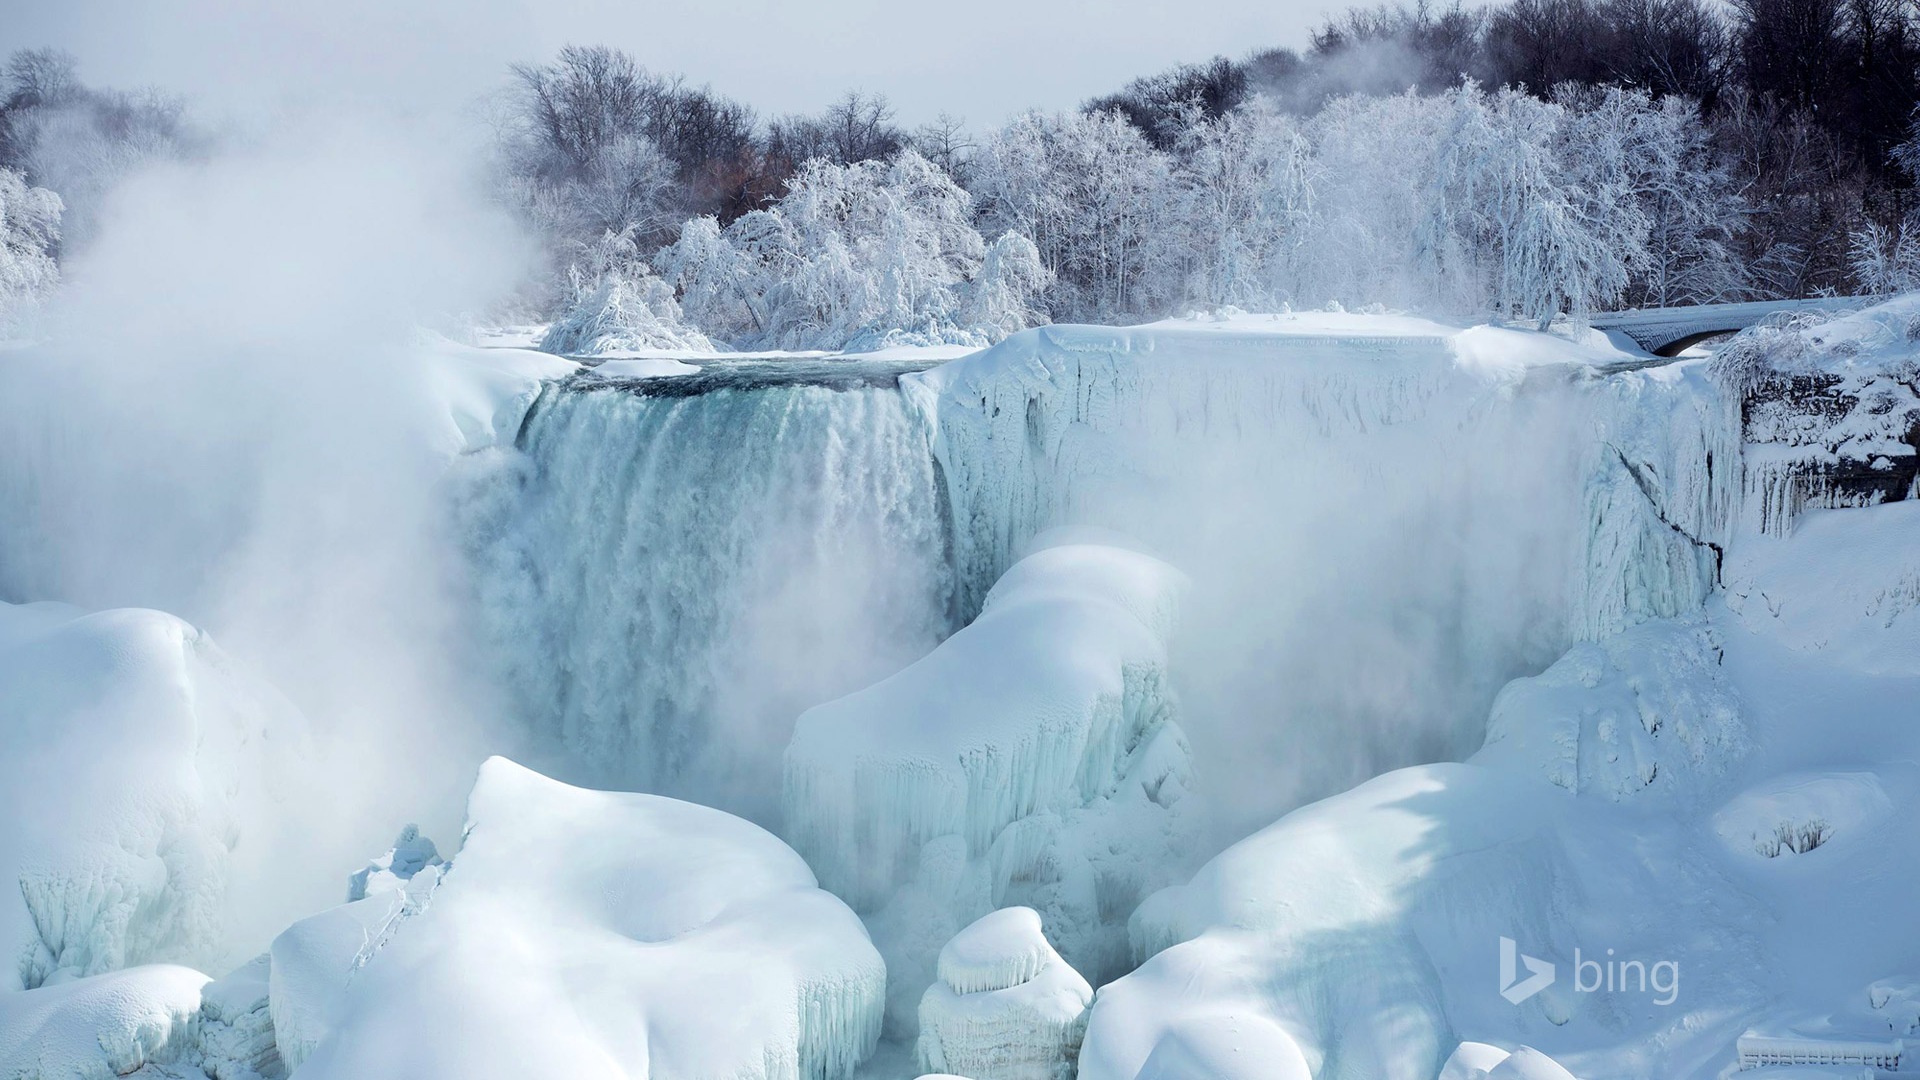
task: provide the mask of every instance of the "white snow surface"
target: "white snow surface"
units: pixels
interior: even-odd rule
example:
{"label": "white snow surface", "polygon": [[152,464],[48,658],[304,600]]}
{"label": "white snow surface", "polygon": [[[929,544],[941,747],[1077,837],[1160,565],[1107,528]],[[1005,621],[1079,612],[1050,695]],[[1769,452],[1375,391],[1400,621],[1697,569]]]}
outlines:
{"label": "white snow surface", "polygon": [[[302,1080],[392,1075],[522,1078],[527,1076],[693,1078],[715,1077],[844,1078],[871,1052],[879,1033],[885,970],[855,915],[820,889],[804,863],[772,834],[716,810],[651,795],[587,791],[555,782],[498,757],[483,765],[469,804],[466,840],[432,895],[371,948],[365,963],[335,972],[340,997],[327,1012],[325,1032],[297,1070]],[[280,951],[276,945],[274,1014],[280,1018]]]}
{"label": "white snow surface", "polygon": [[1094,989],[1056,953],[1043,934],[1040,916],[1028,907],[1009,907],[992,912],[962,930],[939,953],[939,978],[920,1001],[918,1055],[922,1068],[957,1072],[979,1080],[1071,1080]]}
{"label": "white snow surface", "polygon": [[269,932],[295,915],[278,891],[279,824],[288,804],[310,796],[296,769],[307,739],[303,718],[272,689],[243,670],[201,631],[160,611],[129,609],[89,613],[65,604],[0,605],[0,821],[0,989],[0,994],[160,961],[218,969],[258,950]]}
{"label": "white snow surface", "polygon": [[132,967],[23,992],[0,992],[0,1074],[11,1080],[108,1080],[133,1073],[152,1062],[169,1062],[181,1055],[194,1041],[191,1026],[201,1007],[201,992],[209,977],[189,968],[167,963]]}
{"label": "white snow surface", "polygon": [[[1884,1041],[1920,1032],[1913,970],[1920,952],[1885,898],[1913,890],[1920,843],[1898,824],[1920,804],[1913,706],[1920,680],[1902,663],[1903,620],[1868,613],[1912,572],[1898,532],[1910,518],[1908,503],[1806,513],[1784,539],[1749,524],[1728,537],[1729,591],[1707,596],[1698,614],[1645,623],[1576,647],[1544,673],[1512,683],[1495,703],[1484,749],[1465,763],[1401,769],[1296,811],[1217,856],[1188,883],[1150,897],[1131,920],[1142,967],[1099,992],[1079,1069],[1085,1080],[1137,1080],[1195,1043],[1195,1027],[1215,1025],[1220,1055],[1252,1026],[1296,1050],[1315,1079],[1447,1077],[1722,1078],[1734,1067],[1736,1040],[1746,1032],[1805,1039]],[[1554,982],[1514,1003],[1501,995],[1500,940],[1556,966]],[[1602,967],[1631,960],[1653,969],[1652,981],[1596,988]]]}

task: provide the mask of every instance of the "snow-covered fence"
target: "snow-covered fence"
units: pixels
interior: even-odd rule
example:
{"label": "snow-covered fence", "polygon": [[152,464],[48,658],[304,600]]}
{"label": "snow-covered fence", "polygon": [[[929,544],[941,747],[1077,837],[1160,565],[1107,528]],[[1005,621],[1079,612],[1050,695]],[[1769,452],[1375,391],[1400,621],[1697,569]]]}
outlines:
{"label": "snow-covered fence", "polygon": [[1889,1042],[1853,1041],[1749,1035],[1738,1038],[1739,1069],[1743,1071],[1771,1065],[1849,1065],[1898,1071],[1904,1051],[1902,1040]]}

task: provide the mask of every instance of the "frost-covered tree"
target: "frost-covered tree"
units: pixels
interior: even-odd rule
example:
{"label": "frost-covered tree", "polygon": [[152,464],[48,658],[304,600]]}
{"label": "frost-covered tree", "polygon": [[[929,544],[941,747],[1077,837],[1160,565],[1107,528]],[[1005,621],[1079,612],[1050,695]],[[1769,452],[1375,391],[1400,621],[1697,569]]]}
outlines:
{"label": "frost-covered tree", "polygon": [[1631,269],[1643,254],[1645,219],[1617,162],[1621,149],[1614,141],[1587,143],[1582,137],[1611,134],[1602,129],[1578,132],[1565,107],[1510,90],[1485,95],[1469,84],[1445,95],[1450,114],[1435,161],[1420,238],[1421,259],[1438,280],[1460,288],[1477,282],[1494,311],[1547,325],[1560,312],[1583,313],[1620,299],[1629,284]]}
{"label": "frost-covered tree", "polygon": [[570,271],[569,300],[543,337],[541,348],[550,352],[576,356],[652,350],[711,350],[709,338],[685,322],[674,289],[641,260],[630,232],[608,233]]}
{"label": "frost-covered tree", "polygon": [[1174,201],[1172,157],[1156,149],[1121,115],[1105,111],[1088,114],[1026,114],[987,139],[971,163],[975,195],[981,200],[981,220],[987,232],[1016,231],[1031,238],[1056,281],[1051,307],[1056,316],[1112,320],[1162,311],[1179,299],[1184,278],[1168,225]]}
{"label": "frost-covered tree", "polygon": [[[658,260],[680,290],[687,314],[708,332],[737,343],[786,348],[841,348],[903,341],[985,343],[1031,322],[1033,295],[1045,278],[1027,265],[1017,245],[999,248],[989,268],[988,249],[973,226],[972,199],[953,179],[914,150],[906,148],[889,160],[837,164],[819,157],[805,164],[778,201],[722,228],[710,219],[687,223],[680,240]],[[976,296],[976,287],[990,289],[996,297]]]}
{"label": "frost-covered tree", "polygon": [[1318,169],[1309,143],[1294,121],[1262,102],[1190,127],[1174,177],[1179,197],[1177,212],[1189,244],[1189,298],[1202,303],[1258,308],[1297,300],[1304,271],[1301,255],[1310,250]]}
{"label": "frost-covered tree", "polygon": [[29,186],[20,172],[0,167],[0,323],[7,320],[48,291],[59,277],[53,254],[59,239],[63,205],[58,195],[44,188]]}

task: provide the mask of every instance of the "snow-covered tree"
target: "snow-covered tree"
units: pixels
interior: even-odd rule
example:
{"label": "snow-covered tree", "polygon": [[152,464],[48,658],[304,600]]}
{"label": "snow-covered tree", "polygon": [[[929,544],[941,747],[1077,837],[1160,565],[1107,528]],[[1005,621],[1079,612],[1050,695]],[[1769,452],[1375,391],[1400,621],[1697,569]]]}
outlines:
{"label": "snow-covered tree", "polygon": [[711,218],[686,224],[680,240],[658,260],[679,288],[687,314],[709,332],[738,343],[780,348],[841,348],[903,341],[986,343],[1031,322],[1036,277],[1016,246],[1000,249],[985,284],[998,298],[975,298],[975,284],[988,264],[988,250],[972,223],[972,197],[944,172],[910,147],[889,159],[840,164],[817,158],[804,165],[777,202],[721,228]]}
{"label": "snow-covered tree", "polygon": [[640,259],[630,230],[607,234],[570,269],[570,299],[543,338],[540,348],[558,354],[580,356],[663,349],[708,351],[713,347],[708,337],[686,323],[672,287],[660,278]]}
{"label": "snow-covered tree", "polygon": [[63,205],[59,196],[44,188],[29,186],[18,171],[0,168],[0,320],[6,319],[43,295],[57,281],[58,271],[53,254],[59,239]]}
{"label": "snow-covered tree", "polygon": [[969,166],[986,232],[1013,230],[1031,237],[1056,281],[1051,307],[1056,315],[1109,320],[1160,312],[1179,299],[1184,281],[1178,251],[1169,248],[1174,193],[1171,156],[1156,149],[1121,115],[1103,111],[1090,114],[1026,114],[987,139]]}

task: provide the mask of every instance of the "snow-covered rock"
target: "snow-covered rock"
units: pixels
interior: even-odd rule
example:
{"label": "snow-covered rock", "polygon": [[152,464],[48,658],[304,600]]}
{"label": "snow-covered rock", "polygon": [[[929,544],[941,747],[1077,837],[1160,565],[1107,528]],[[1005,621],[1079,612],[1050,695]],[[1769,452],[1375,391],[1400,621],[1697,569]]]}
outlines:
{"label": "snow-covered rock", "polygon": [[959,928],[996,906],[1025,903],[1040,909],[1073,966],[1105,976],[1125,966],[1123,914],[1183,860],[1182,831],[1189,826],[1185,740],[1175,723],[1165,655],[1183,575],[1158,559],[1121,546],[1064,534],[1013,566],[990,593],[980,616],[917,663],[867,689],[810,710],[800,718],[786,758],[785,804],[788,833],[830,889],[868,912],[890,967],[890,1023],[907,1033],[934,951]]}
{"label": "snow-covered rock", "polygon": [[240,668],[204,633],[172,616],[149,610],[84,611],[64,604],[0,605],[0,821],[0,992],[157,962],[178,962],[217,970],[263,944],[265,926],[293,917],[268,868],[283,853],[274,827],[283,804],[306,791],[295,767],[305,744],[305,722],[285,699]]}
{"label": "snow-covered rock", "polygon": [[0,992],[0,1074],[12,1080],[107,1080],[131,1074],[150,1063],[170,1062],[183,1055],[193,1043],[192,1026],[201,1006],[201,991],[209,977],[182,966],[159,964],[138,966],[70,980],[32,990]]}
{"label": "snow-covered rock", "polygon": [[1542,674],[1513,681],[1495,699],[1484,747],[1472,760],[1544,777],[1570,791],[1599,793],[1616,800],[1651,790],[1669,792],[1701,770],[1720,774],[1735,762],[1746,741],[1734,695],[1721,670],[1722,649],[1715,630],[1698,616],[1688,620],[1655,620],[1596,643],[1580,643]]}
{"label": "snow-covered rock", "polygon": [[[848,1076],[876,1045],[883,1006],[885,968],[853,912],[821,890],[800,858],[770,833],[718,811],[657,796],[578,790],[496,757],[483,765],[469,804],[466,840],[428,903],[396,923],[359,966],[333,976],[343,986],[298,1074],[305,1080],[391,1075],[456,1075],[476,1080],[530,1076],[692,1078],[716,1076],[827,1080]],[[279,1027],[282,948],[276,942],[274,1011]],[[312,935],[350,942],[352,930]],[[335,912],[383,902],[379,895]]]}
{"label": "snow-covered rock", "polygon": [[965,1074],[978,1080],[1071,1080],[1094,990],[1058,955],[1043,935],[1040,916],[1028,907],[1009,907],[990,913],[961,931],[941,950],[938,960],[939,978],[920,1000],[918,1054],[922,1068]]}
{"label": "snow-covered rock", "polygon": [[1714,362],[1717,373],[1739,396],[1745,418],[1745,511],[1749,522],[1761,531],[1785,536],[1803,509],[1869,506],[1914,497],[1920,454],[1920,294],[1909,294],[1837,318],[1807,314],[1754,326],[1726,344]]}
{"label": "snow-covered rock", "polygon": [[401,889],[422,870],[443,865],[434,842],[421,834],[417,825],[409,824],[402,829],[391,849],[349,877],[347,902],[363,900],[371,895]]}

